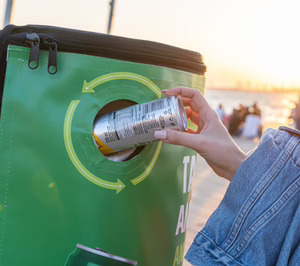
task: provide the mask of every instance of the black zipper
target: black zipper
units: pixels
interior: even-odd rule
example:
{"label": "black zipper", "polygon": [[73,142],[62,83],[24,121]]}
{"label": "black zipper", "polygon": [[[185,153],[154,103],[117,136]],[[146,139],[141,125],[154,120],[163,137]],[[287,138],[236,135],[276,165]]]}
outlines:
{"label": "black zipper", "polygon": [[53,75],[53,74],[57,73],[58,68],[57,59],[57,40],[55,39],[51,36],[45,36],[47,37],[43,38],[43,43],[49,46],[49,50],[48,65],[48,72]]}
{"label": "black zipper", "polygon": [[19,45],[29,47],[31,48],[29,61],[28,64],[29,68],[34,69],[38,68],[39,65],[40,49],[49,49],[48,66],[48,72],[53,75],[53,74],[57,73],[58,69],[57,53],[58,49],[57,40],[53,36],[45,34],[29,33],[19,33],[17,34],[12,34],[9,39],[9,44]]}
{"label": "black zipper", "polygon": [[30,45],[31,47],[30,57],[29,60],[28,64],[29,68],[34,69],[36,69],[37,68],[39,64],[40,48],[40,36],[35,33],[28,33],[26,34],[25,43]]}
{"label": "black zipper", "polygon": [[[47,30],[47,34],[43,33],[30,33],[26,32],[16,33],[12,33],[9,38],[9,44],[31,47],[31,52],[29,62],[29,67],[33,69],[38,68],[39,50],[42,49],[49,50],[48,71],[51,75],[58,72],[57,51],[64,52],[78,53],[134,62],[168,67],[198,74],[204,75],[206,71],[206,67],[203,63],[201,55],[194,52],[178,48],[162,44],[145,41],[137,40],[114,36],[104,36],[94,33],[75,31],[73,32],[63,31],[59,29],[55,31],[51,30]],[[65,35],[59,34],[64,32]]]}

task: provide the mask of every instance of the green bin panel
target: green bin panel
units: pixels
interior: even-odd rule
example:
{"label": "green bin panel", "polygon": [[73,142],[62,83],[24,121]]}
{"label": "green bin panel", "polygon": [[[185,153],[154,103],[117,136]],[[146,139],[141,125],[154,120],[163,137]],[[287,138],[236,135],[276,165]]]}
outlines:
{"label": "green bin panel", "polygon": [[0,129],[0,265],[7,266],[32,265],[64,265],[78,243],[91,248],[100,248],[118,256],[135,261],[140,265],[181,265],[183,260],[183,250],[185,238],[185,227],[188,210],[190,187],[195,165],[196,153],[187,148],[155,142],[146,146],[137,158],[124,162],[112,162],[101,154],[94,143],[92,132],[94,118],[101,108],[112,101],[121,100],[130,100],[140,104],[162,97],[161,90],[181,86],[198,88],[203,94],[205,85],[205,77],[169,68],[84,55],[58,52],[58,72],[54,75],[50,75],[47,70],[49,52],[41,50],[39,67],[34,70],[28,68],[29,48],[9,46]]}

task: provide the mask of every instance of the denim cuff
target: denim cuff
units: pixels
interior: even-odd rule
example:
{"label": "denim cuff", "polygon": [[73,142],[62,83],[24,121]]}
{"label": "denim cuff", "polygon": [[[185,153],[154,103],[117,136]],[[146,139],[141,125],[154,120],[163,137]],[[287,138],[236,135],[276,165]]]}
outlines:
{"label": "denim cuff", "polygon": [[187,261],[188,261],[193,265],[206,265],[204,266],[217,265],[237,265],[241,266],[242,264],[238,263],[238,262],[219,247],[206,235],[201,230],[195,238],[193,243],[190,247],[185,257]]}

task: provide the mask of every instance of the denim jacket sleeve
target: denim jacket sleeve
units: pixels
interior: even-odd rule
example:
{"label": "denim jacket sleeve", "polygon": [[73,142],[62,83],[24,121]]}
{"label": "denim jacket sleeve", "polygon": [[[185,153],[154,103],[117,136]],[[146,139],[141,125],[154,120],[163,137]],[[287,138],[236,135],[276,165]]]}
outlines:
{"label": "denim jacket sleeve", "polygon": [[300,131],[282,127],[278,130],[270,129],[266,131],[258,147],[241,165],[228,188],[225,196],[217,210],[213,213],[202,230],[197,235],[186,256],[187,260],[194,265],[300,265],[300,249],[299,245],[300,235]]}

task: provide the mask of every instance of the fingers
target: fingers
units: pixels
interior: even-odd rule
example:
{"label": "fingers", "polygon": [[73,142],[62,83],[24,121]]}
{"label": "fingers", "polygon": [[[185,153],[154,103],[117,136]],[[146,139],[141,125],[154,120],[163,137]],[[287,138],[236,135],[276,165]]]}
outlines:
{"label": "fingers", "polygon": [[[188,100],[190,100],[190,102],[189,104],[193,110],[194,111],[200,113],[202,109],[203,110],[207,108],[209,106],[206,100],[205,99],[198,90],[190,88],[179,87],[177,88],[163,91],[164,94],[169,97],[170,96],[175,96],[173,95],[181,96],[184,102],[188,103]],[[186,98],[188,99],[183,99]]]}
{"label": "fingers", "polygon": [[214,110],[207,102],[206,100],[201,94],[198,90],[191,88],[178,87],[178,88],[162,91],[167,97],[175,95],[182,99],[184,104],[192,109],[192,111],[198,113],[200,116],[200,121],[199,125],[201,130],[205,123],[211,120],[218,119],[218,115]]}
{"label": "fingers", "polygon": [[190,117],[192,110],[189,108],[185,108],[185,111],[188,118]]}
{"label": "fingers", "polygon": [[190,109],[186,109],[186,112],[187,116],[194,124],[199,125],[200,121],[200,115],[198,113],[194,112]]}
{"label": "fingers", "polygon": [[190,98],[187,98],[180,96],[177,97],[180,98],[184,105],[185,106],[187,106],[191,108],[194,112],[198,112],[199,111],[199,107],[195,104],[194,103]]}
{"label": "fingers", "polygon": [[190,109],[186,109],[186,111],[188,119],[190,119],[197,127],[198,125],[198,128],[197,133],[201,132],[202,128],[204,127],[205,121],[203,121],[198,113],[194,112]]}
{"label": "fingers", "polygon": [[[178,145],[187,147],[196,150],[199,142],[200,139],[201,141],[201,136],[198,134],[191,134],[179,131],[171,130],[163,131],[162,129],[161,131],[157,131],[154,133],[154,137],[161,140],[166,143]],[[190,131],[193,132],[195,131]]]}

